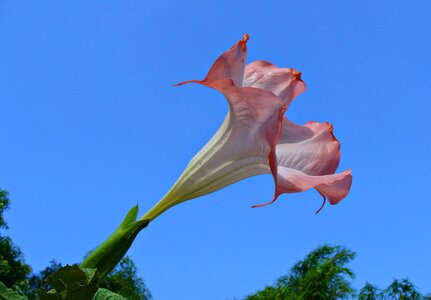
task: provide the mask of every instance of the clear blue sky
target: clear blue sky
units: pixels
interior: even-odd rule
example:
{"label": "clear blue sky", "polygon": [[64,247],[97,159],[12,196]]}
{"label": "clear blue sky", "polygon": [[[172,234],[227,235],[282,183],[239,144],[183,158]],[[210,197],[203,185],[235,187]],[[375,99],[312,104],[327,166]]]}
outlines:
{"label": "clear blue sky", "polygon": [[354,284],[358,289],[367,281],[384,287],[395,278],[409,277],[423,292],[431,292],[430,174],[431,54],[431,1],[332,1],[201,1],[0,1],[0,187],[10,191],[12,209],[5,215],[11,229],[7,232],[25,254],[25,259],[38,272],[52,259],[65,263],[74,263],[111,233],[132,206],[138,203],[142,214],[158,201],[174,182],[192,157],[216,131],[228,109],[222,94],[197,85],[171,87],[178,81],[203,78],[213,61],[246,33],[250,34],[248,61],[263,59],[302,71],[308,90],[293,102],[286,115],[299,124],[311,120],[332,122],[342,146],[341,170],[352,168],[353,184],[350,195],[337,206],[326,206],[319,215],[314,215],[322,200],[315,191],[283,196],[272,206],[251,210],[251,205],[271,200],[274,187],[270,174],[251,178],[217,192],[172,208],[142,232],[129,252],[156,299],[227,299],[240,298],[271,283],[311,250],[324,243],[347,246],[359,254],[351,266],[357,274]]}

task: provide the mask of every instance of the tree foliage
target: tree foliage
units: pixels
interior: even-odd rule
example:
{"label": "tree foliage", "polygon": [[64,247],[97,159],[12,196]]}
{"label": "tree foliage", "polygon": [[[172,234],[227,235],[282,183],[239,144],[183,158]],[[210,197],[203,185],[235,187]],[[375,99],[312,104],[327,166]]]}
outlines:
{"label": "tree foliage", "polygon": [[364,287],[361,290],[358,297],[359,300],[427,300],[431,299],[431,295],[422,295],[412,282],[407,279],[400,280],[394,279],[392,283],[385,289],[380,289],[372,284],[366,283]]}
{"label": "tree foliage", "polygon": [[419,300],[423,299],[422,295],[419,292],[415,286],[408,279],[404,279],[402,280],[394,280],[384,292],[384,293],[387,298],[385,299],[398,300]]}
{"label": "tree foliage", "polygon": [[342,299],[346,299],[354,295],[355,291],[352,287],[350,279],[354,277],[353,272],[345,266],[355,257],[355,253],[350,250],[340,246],[331,246],[325,245],[318,248],[307,255],[305,259],[295,264],[287,275],[283,276],[278,279],[273,287],[268,287],[252,296],[247,297],[246,300],[287,299],[319,299],[323,300]]}
{"label": "tree foliage", "polygon": [[[20,289],[25,289],[27,286],[27,278],[31,272],[31,267],[24,262],[23,255],[19,247],[14,244],[11,238],[0,234],[0,281],[8,288],[16,287]],[[0,189],[0,228],[7,229],[8,227],[3,215],[4,211],[10,207],[10,202],[7,191]]]}
{"label": "tree foliage", "polygon": [[355,258],[355,253],[343,247],[339,246],[332,247],[325,245],[320,247],[308,254],[304,260],[300,261],[293,266],[288,274],[279,278],[273,286],[269,286],[258,292],[245,298],[245,300],[328,300],[347,299],[370,300],[431,300],[431,294],[424,295],[407,279],[398,280],[396,279],[385,289],[381,289],[367,282],[357,296],[352,286],[351,279],[354,279],[354,272],[345,266]]}
{"label": "tree foliage", "polygon": [[8,197],[8,192],[4,190],[0,189],[0,228],[2,228],[7,229],[8,227],[4,219],[3,213],[8,209],[9,209],[10,203],[10,201]]}
{"label": "tree foliage", "polygon": [[19,248],[13,244],[12,240],[8,237],[0,236],[0,280],[9,288],[15,285],[21,288],[25,288],[27,285],[27,278],[31,271],[31,267],[24,262],[23,255]]}
{"label": "tree foliage", "polygon": [[366,282],[365,286],[361,289],[359,294],[358,296],[358,300],[377,300],[382,299],[382,291],[377,287],[367,282]]}

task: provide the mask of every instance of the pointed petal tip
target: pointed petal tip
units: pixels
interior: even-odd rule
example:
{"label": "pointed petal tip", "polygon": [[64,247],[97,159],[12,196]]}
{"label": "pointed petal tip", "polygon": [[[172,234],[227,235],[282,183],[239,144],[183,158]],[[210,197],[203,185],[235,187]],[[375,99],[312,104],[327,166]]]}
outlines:
{"label": "pointed petal tip", "polygon": [[333,130],[334,132],[334,128],[332,124],[328,122],[324,122],[323,124],[327,126],[329,133],[330,131],[332,141],[336,143],[340,146],[340,142],[338,140],[335,136]]}
{"label": "pointed petal tip", "polygon": [[302,77],[301,79],[302,74],[303,73],[292,68],[291,71],[292,77],[296,80],[302,82],[303,82]]}
{"label": "pointed petal tip", "polygon": [[184,85],[190,83],[197,83],[202,84],[202,81],[200,80],[189,80],[181,82],[174,84],[171,85],[176,87],[177,86],[179,86]]}
{"label": "pointed petal tip", "polygon": [[252,205],[251,208],[258,208],[262,207],[267,206],[273,203],[273,201],[271,201],[269,202],[260,204]]}
{"label": "pointed petal tip", "polygon": [[298,95],[306,90],[306,83],[303,81],[302,76],[302,72],[295,70],[297,69],[291,68],[292,80],[295,80],[297,83],[297,90],[298,88],[297,95]]}
{"label": "pointed petal tip", "polygon": [[243,38],[242,40],[245,44],[249,39],[250,37],[248,33],[247,33],[243,35]]}
{"label": "pointed petal tip", "polygon": [[333,125],[331,123],[327,122],[323,123],[328,127],[328,129],[332,134],[333,132]]}
{"label": "pointed petal tip", "polygon": [[331,134],[331,138],[332,142],[336,142],[336,143],[340,144],[338,140],[335,136],[333,132],[334,130],[334,126],[331,124],[333,123],[325,122],[320,123],[316,121],[308,121],[308,122],[303,125],[310,128],[314,128],[315,131],[317,127],[318,128],[327,129],[330,134]]}
{"label": "pointed petal tip", "polygon": [[245,51],[246,51],[247,46],[246,48],[247,41],[248,41],[250,37],[249,38],[249,34],[245,33],[247,34],[244,34],[242,40],[241,40],[238,42],[241,46],[244,52]]}
{"label": "pointed petal tip", "polygon": [[258,208],[270,205],[274,203],[278,198],[279,194],[276,193],[271,201],[265,203],[253,205],[252,204],[251,208]]}

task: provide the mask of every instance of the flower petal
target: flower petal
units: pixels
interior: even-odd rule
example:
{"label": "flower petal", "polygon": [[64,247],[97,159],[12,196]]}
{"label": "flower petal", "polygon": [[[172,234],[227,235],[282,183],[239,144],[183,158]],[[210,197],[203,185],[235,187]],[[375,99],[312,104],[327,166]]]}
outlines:
{"label": "flower petal", "polygon": [[215,191],[243,179],[259,174],[272,173],[276,186],[275,196],[270,203],[274,202],[280,194],[304,191],[314,187],[326,199],[335,204],[342,200],[349,192],[352,179],[350,170],[337,174],[333,174],[337,169],[340,157],[340,146],[332,133],[332,124],[310,122],[301,127],[284,118],[284,112],[293,99],[305,90],[305,84],[301,79],[301,73],[289,68],[279,68],[266,61],[257,61],[245,66],[247,34],[243,38],[216,60],[203,80],[191,80],[176,84],[197,83],[215,89],[224,94],[229,104],[229,112],[220,128],[209,142],[193,158],[177,181],[164,197],[148,212],[142,217],[151,221],[167,209],[177,204]]}
{"label": "flower petal", "polygon": [[351,170],[347,170],[338,174],[333,174],[336,170],[338,166],[340,158],[340,144],[333,135],[332,130],[332,125],[325,123],[309,122],[302,127],[290,121],[285,118],[283,122],[283,127],[281,135],[276,148],[276,152],[278,165],[278,175],[275,196],[271,202],[254,206],[255,207],[263,206],[272,203],[283,193],[292,193],[299,192],[314,188],[323,196],[328,199],[331,204],[335,204],[342,200],[349,192],[352,180]]}
{"label": "flower petal", "polygon": [[315,176],[333,174],[336,170],[338,166],[340,158],[340,145],[338,141],[334,136],[332,132],[332,125],[325,123],[309,122],[302,126],[295,124],[284,117],[282,132],[277,147],[278,164],[287,167],[301,171],[306,174]]}
{"label": "flower petal", "polygon": [[305,84],[301,79],[301,73],[291,68],[280,68],[266,61],[258,60],[246,65],[245,69],[243,86],[255,87],[270,91],[283,100],[289,106],[292,101],[296,96],[305,91],[306,88]]}
{"label": "flower petal", "polygon": [[352,177],[351,170],[347,170],[338,174],[333,174],[340,176],[336,180],[331,183],[321,184],[315,187],[317,191],[321,194],[326,198],[327,198],[332,205],[336,204],[345,198],[349,193],[352,182]]}
{"label": "flower petal", "polygon": [[213,82],[192,81],[215,89],[224,94],[229,104],[229,112],[221,127],[205,147],[200,150],[190,162],[183,173],[168,193],[145,217],[152,219],[168,208],[185,201],[210,193],[246,178],[260,174],[273,173],[275,179],[277,174],[275,147],[281,131],[281,126],[285,109],[285,105],[280,99],[270,92],[252,87],[237,87],[232,79],[224,79]]}
{"label": "flower petal", "polygon": [[192,80],[180,83],[175,85],[180,85],[185,83],[194,82],[200,83],[207,82],[212,82],[224,79],[232,79],[236,86],[242,86],[243,82],[245,65],[247,48],[246,44],[249,38],[249,34],[245,34],[242,40],[240,40],[227,51],[220,55],[213,64],[205,78],[202,80]]}
{"label": "flower petal", "polygon": [[[268,156],[273,159],[272,165],[276,167],[275,154],[275,146],[279,137],[285,106],[282,101],[271,93],[260,89],[237,87],[231,79],[224,79],[214,82],[207,82],[202,84],[215,89],[224,94],[229,104],[229,113],[220,129],[215,136],[192,160],[187,168],[189,172],[187,179],[190,183],[186,184],[182,183],[186,188],[194,191],[190,196],[195,197],[200,196],[202,191],[196,187],[203,184],[200,182],[212,182],[204,188],[205,194],[214,191],[218,181],[223,180],[222,186],[217,186],[217,189],[245,178],[268,172]],[[244,168],[248,168],[254,164],[252,172],[245,172]]]}
{"label": "flower petal", "polygon": [[333,174],[329,175],[315,176],[308,175],[295,169],[279,166],[278,169],[278,180],[277,191],[274,202],[278,195],[285,193],[290,193],[301,192],[309,189],[314,188],[332,204],[336,204],[346,197],[350,190],[352,179],[351,171],[347,170],[341,173]]}

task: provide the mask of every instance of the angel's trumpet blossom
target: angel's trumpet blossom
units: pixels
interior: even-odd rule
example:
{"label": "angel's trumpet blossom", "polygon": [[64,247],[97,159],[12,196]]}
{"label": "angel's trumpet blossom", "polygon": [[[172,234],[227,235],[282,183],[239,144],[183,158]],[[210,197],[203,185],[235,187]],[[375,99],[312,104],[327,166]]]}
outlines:
{"label": "angel's trumpet blossom", "polygon": [[332,133],[332,126],[327,123],[310,122],[301,127],[284,118],[284,113],[294,98],[305,90],[305,85],[301,78],[301,73],[289,68],[279,68],[266,61],[257,61],[245,65],[248,35],[243,38],[216,60],[204,80],[191,80],[177,84],[197,83],[214,89],[220,92],[226,97],[229,107],[229,111],[222,125],[209,142],[193,158],[177,181],[164,197],[147,213],[141,218],[152,220],[169,208],[182,202],[213,192],[243,179],[260,174],[272,173],[276,186],[275,195],[271,203],[282,193],[300,192],[315,187],[319,193],[332,204],[336,204],[344,198],[349,191],[352,177],[349,170],[339,174],[335,174],[340,158],[339,144]]}

